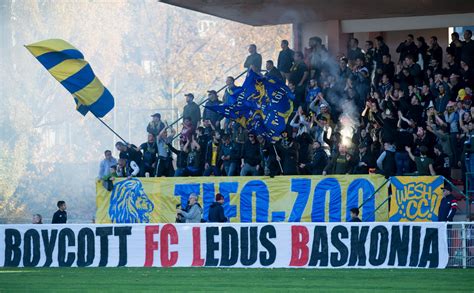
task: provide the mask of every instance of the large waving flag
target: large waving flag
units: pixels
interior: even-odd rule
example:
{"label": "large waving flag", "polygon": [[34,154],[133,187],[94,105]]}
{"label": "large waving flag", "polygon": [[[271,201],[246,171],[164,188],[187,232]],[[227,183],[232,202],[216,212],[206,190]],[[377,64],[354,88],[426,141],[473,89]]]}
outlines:
{"label": "large waving flag", "polygon": [[238,122],[249,130],[263,136],[269,140],[279,140],[282,130],[285,130],[288,118],[293,110],[293,105],[294,95],[288,87],[283,83],[277,80],[261,76],[249,69],[247,77],[239,91],[236,91],[233,96],[228,99],[233,102],[223,105],[206,107],[217,112],[225,117],[232,119]]}
{"label": "large waving flag", "polygon": [[86,115],[89,111],[98,117],[104,117],[114,106],[114,99],[111,94],[95,75],[89,63],[85,60],[82,53],[66,41],[59,39],[49,39],[25,46],[40,63],[47,69],[49,73],[65,87],[73,96],[77,106],[77,110],[83,115]]}

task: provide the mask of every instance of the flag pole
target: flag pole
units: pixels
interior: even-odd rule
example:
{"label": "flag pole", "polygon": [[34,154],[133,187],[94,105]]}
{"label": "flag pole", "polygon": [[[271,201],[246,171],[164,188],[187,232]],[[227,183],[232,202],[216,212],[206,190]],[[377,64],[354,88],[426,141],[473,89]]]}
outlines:
{"label": "flag pole", "polygon": [[126,144],[128,144],[126,140],[124,139],[116,132],[106,123],[99,117],[95,114],[96,113],[90,112],[104,125],[113,133],[119,138]]}
{"label": "flag pole", "polygon": [[282,166],[280,160],[278,159],[279,157],[275,146],[273,143],[273,147],[277,158],[277,161],[278,163],[282,174],[284,174]]}

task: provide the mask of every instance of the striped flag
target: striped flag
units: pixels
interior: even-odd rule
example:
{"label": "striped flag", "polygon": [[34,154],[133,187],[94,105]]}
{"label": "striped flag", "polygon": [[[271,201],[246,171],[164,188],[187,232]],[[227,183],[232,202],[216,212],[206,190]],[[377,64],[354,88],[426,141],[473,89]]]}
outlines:
{"label": "striped flag", "polygon": [[59,39],[49,39],[25,46],[36,59],[48,70],[50,74],[64,86],[73,96],[77,106],[76,108],[82,115],[86,115],[89,111],[98,117],[104,117],[114,106],[114,98],[95,75],[89,63],[85,60],[82,53],[66,41]]}

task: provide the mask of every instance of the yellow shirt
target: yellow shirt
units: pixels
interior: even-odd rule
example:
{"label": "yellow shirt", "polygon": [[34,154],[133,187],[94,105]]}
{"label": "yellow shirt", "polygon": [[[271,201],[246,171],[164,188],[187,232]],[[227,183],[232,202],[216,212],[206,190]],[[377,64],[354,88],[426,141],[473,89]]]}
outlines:
{"label": "yellow shirt", "polygon": [[212,145],[212,149],[211,164],[212,166],[216,166],[217,164],[217,155],[218,157],[217,151],[218,147],[217,145],[213,143]]}

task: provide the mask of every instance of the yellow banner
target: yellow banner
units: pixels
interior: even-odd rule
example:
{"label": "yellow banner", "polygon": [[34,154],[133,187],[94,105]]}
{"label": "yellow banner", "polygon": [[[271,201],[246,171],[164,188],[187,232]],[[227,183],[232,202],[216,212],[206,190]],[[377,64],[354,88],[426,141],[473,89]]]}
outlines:
{"label": "yellow banner", "polygon": [[385,182],[385,177],[378,175],[341,175],[339,176],[280,176],[272,178],[266,177],[211,177],[135,178],[129,180],[117,179],[111,192],[107,191],[99,180],[96,185],[97,195],[96,202],[97,206],[96,223],[112,223],[175,222],[177,204],[185,206],[190,193],[196,193],[199,197],[199,202],[204,211],[203,218],[207,219],[209,207],[214,201],[215,193],[220,193],[225,197],[224,207],[225,215],[232,222],[343,222],[350,220],[350,209],[365,203],[361,209],[360,217],[364,221],[388,221],[387,203],[383,205],[374,213],[375,209],[387,198],[387,185],[373,196],[374,192]]}
{"label": "yellow banner", "polygon": [[391,199],[390,216],[390,222],[421,222],[438,221],[438,212],[441,200],[443,196],[442,192],[442,188],[444,185],[444,178],[440,176],[399,176],[391,178],[392,190],[393,194]]}

